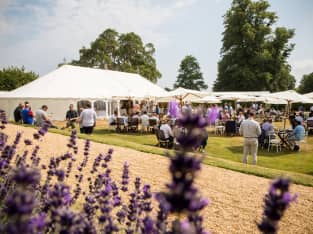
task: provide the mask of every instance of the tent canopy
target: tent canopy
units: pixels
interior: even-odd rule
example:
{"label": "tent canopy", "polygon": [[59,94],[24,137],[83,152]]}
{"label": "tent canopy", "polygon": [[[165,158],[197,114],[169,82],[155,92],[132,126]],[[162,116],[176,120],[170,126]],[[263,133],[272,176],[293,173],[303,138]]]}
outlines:
{"label": "tent canopy", "polygon": [[296,103],[313,103],[313,99],[311,99],[305,96],[300,94],[293,90],[289,90],[285,91],[279,92],[269,94],[268,97],[276,98],[281,99],[283,99],[287,101],[287,102]]}
{"label": "tent canopy", "polygon": [[308,98],[313,99],[313,92],[309,93],[302,95]]}
{"label": "tent canopy", "polygon": [[214,104],[221,103],[221,100],[214,96],[208,95],[210,96],[206,96],[200,99],[195,99],[191,101],[194,103],[203,103]]}
{"label": "tent canopy", "polygon": [[179,87],[177,89],[167,92],[167,94],[160,96],[156,99],[160,102],[166,102],[173,99],[176,99],[180,101],[192,101],[192,100],[201,98],[208,95],[208,93],[206,92],[195,90],[187,89]]}
{"label": "tent canopy", "polygon": [[7,93],[1,95],[0,98],[87,98],[112,98],[112,96],[128,97],[163,96],[167,95],[167,91],[149,81],[143,77],[137,74],[107,70],[90,68],[68,65],[63,65],[63,66],[19,88]]}

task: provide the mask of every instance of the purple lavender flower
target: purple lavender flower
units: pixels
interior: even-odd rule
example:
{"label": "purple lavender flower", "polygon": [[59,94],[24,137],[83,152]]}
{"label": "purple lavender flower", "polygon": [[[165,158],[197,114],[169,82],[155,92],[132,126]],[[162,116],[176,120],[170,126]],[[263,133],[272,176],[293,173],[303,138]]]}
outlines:
{"label": "purple lavender flower", "polygon": [[18,145],[22,136],[22,133],[21,132],[17,132],[15,139],[13,143],[13,145],[16,145],[14,146]]}
{"label": "purple lavender flower", "polygon": [[76,144],[78,143],[76,141],[77,137],[77,133],[76,129],[73,129],[71,133],[70,140],[69,138],[69,143],[66,145],[70,148],[73,148],[75,155],[78,151],[78,149]]}
{"label": "purple lavender flower", "polygon": [[57,176],[59,182],[63,182],[65,177],[65,172],[63,170],[59,169],[58,169],[55,171],[55,175]]}
{"label": "purple lavender flower", "polygon": [[127,206],[125,205],[123,205],[121,209],[116,213],[117,219],[117,221],[121,224],[123,224],[125,220],[127,213]]}
{"label": "purple lavender flower", "polygon": [[39,183],[41,177],[40,174],[39,170],[31,168],[28,168],[22,165],[14,170],[12,178],[12,182],[13,180],[16,184],[25,185],[23,186],[31,185],[35,185]]}
{"label": "purple lavender flower", "polygon": [[8,136],[5,134],[1,132],[0,133],[0,150],[1,152],[4,148],[7,142]]}
{"label": "purple lavender flower", "polygon": [[136,177],[135,181],[134,185],[135,183],[135,188],[137,192],[140,192],[140,184],[141,186],[140,178],[138,177]]}
{"label": "purple lavender flower", "polygon": [[40,139],[40,135],[38,133],[34,133],[33,136],[34,139],[39,140]]}
{"label": "purple lavender flower", "polygon": [[145,217],[143,221],[142,233],[145,234],[154,234],[155,232],[154,221],[151,217],[147,216],[149,217]]}
{"label": "purple lavender flower", "polygon": [[[180,135],[177,139],[181,146],[180,151],[177,151],[171,159],[170,170],[172,177],[171,183],[167,184],[168,192],[162,193],[158,193],[156,197],[159,203],[163,203],[159,207],[158,220],[156,226],[160,232],[165,232],[166,219],[169,212],[181,214],[181,213],[185,213],[189,216],[196,217],[199,211],[205,207],[209,202],[205,199],[201,198],[196,188],[193,184],[196,172],[200,170],[201,160],[192,155],[188,155],[187,152],[197,146],[197,145],[201,139],[201,135],[206,125],[206,121],[198,115],[191,114],[187,114],[178,120],[178,124],[185,129],[185,133]],[[194,234],[196,230],[202,230],[201,226],[196,228],[196,223],[191,223],[187,221],[182,222],[178,217],[172,224],[172,233],[189,233],[185,230],[193,231]]]}
{"label": "purple lavender flower", "polygon": [[128,190],[129,176],[129,164],[126,162],[124,162],[123,168],[122,181],[121,183],[122,185],[121,189],[124,193],[125,192]]}
{"label": "purple lavender flower", "polygon": [[46,225],[46,221],[47,215],[44,213],[40,213],[39,215],[30,219],[30,224],[32,228],[32,230],[36,230],[36,233],[43,233],[43,231]]}
{"label": "purple lavender flower", "polygon": [[195,114],[186,114],[181,118],[177,120],[178,125],[185,129],[177,138],[177,142],[178,142],[180,147],[188,151],[188,150],[193,149],[200,145],[200,144],[206,136],[206,132],[204,128],[207,124],[207,122],[204,118],[199,115]]}
{"label": "purple lavender flower", "polygon": [[59,183],[57,185],[56,183],[53,187],[48,189],[48,195],[45,199],[45,201],[46,205],[44,210],[46,211],[51,208],[54,209],[56,209],[63,206],[68,206],[71,202],[72,201],[71,197],[70,190],[69,186]]}
{"label": "purple lavender flower", "polygon": [[27,191],[23,191],[17,190],[12,192],[12,193],[8,195],[5,201],[5,205],[3,211],[4,212],[9,216],[18,215],[29,215],[31,214],[36,202],[33,194]]}
{"label": "purple lavender flower", "polygon": [[260,231],[266,234],[273,234],[277,233],[278,227],[278,223],[285,211],[289,206],[291,202],[296,201],[297,195],[292,196],[289,192],[290,180],[283,178],[279,178],[273,182],[269,190],[268,195],[267,193],[264,200],[265,204],[262,222],[257,225]]}
{"label": "purple lavender flower", "polygon": [[0,128],[3,129],[4,129],[6,124],[8,123],[5,111],[0,109],[0,119],[1,123]]}
{"label": "purple lavender flower", "polygon": [[32,141],[28,139],[25,139],[24,141],[25,145],[32,145]]}

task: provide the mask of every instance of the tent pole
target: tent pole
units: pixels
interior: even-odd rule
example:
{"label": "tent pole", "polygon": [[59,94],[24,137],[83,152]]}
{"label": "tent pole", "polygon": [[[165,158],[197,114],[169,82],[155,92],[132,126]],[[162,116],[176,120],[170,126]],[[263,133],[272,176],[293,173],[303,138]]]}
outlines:
{"label": "tent pole", "polygon": [[117,100],[117,106],[118,116],[120,116],[120,100]]}
{"label": "tent pole", "polygon": [[105,101],[105,105],[106,113],[105,113],[107,120],[109,118],[108,107],[108,100]]}

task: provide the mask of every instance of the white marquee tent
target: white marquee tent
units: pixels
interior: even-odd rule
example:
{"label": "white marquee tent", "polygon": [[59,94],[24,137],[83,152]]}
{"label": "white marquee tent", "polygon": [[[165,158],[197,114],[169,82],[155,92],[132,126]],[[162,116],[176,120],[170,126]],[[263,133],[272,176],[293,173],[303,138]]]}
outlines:
{"label": "white marquee tent", "polygon": [[309,93],[302,95],[308,98],[313,99],[313,92],[309,92],[311,93]]}
{"label": "white marquee tent", "polygon": [[65,113],[71,103],[75,104],[82,100],[87,100],[95,104],[95,102],[102,102],[102,110],[97,110],[100,117],[108,117],[114,108],[119,109],[120,100],[130,98],[137,99],[154,96],[167,96],[167,91],[149,81],[143,77],[137,74],[98,69],[67,65],[65,65],[39,78],[32,82],[10,92],[4,93],[0,95],[0,109],[4,109],[9,114],[9,118],[12,119],[14,109],[20,102],[29,101],[33,110],[40,108],[44,103],[49,107],[48,112],[52,119],[59,120],[65,119]]}

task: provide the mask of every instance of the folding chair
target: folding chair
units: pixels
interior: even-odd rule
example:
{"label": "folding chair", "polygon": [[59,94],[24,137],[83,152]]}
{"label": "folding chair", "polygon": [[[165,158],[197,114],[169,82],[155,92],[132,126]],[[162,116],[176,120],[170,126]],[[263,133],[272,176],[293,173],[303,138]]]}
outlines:
{"label": "folding chair", "polygon": [[119,117],[117,117],[116,124],[116,132],[119,132],[126,131],[126,128],[125,123],[123,118]]}
{"label": "folding chair", "polygon": [[268,153],[272,147],[276,147],[276,152],[281,151],[281,143],[280,139],[277,138],[275,132],[270,131],[269,133],[268,131]]}
{"label": "folding chair", "polygon": [[166,139],[163,131],[159,129],[157,129],[156,132],[156,136],[158,141],[158,145],[161,147],[169,148],[170,143],[169,139]]}

